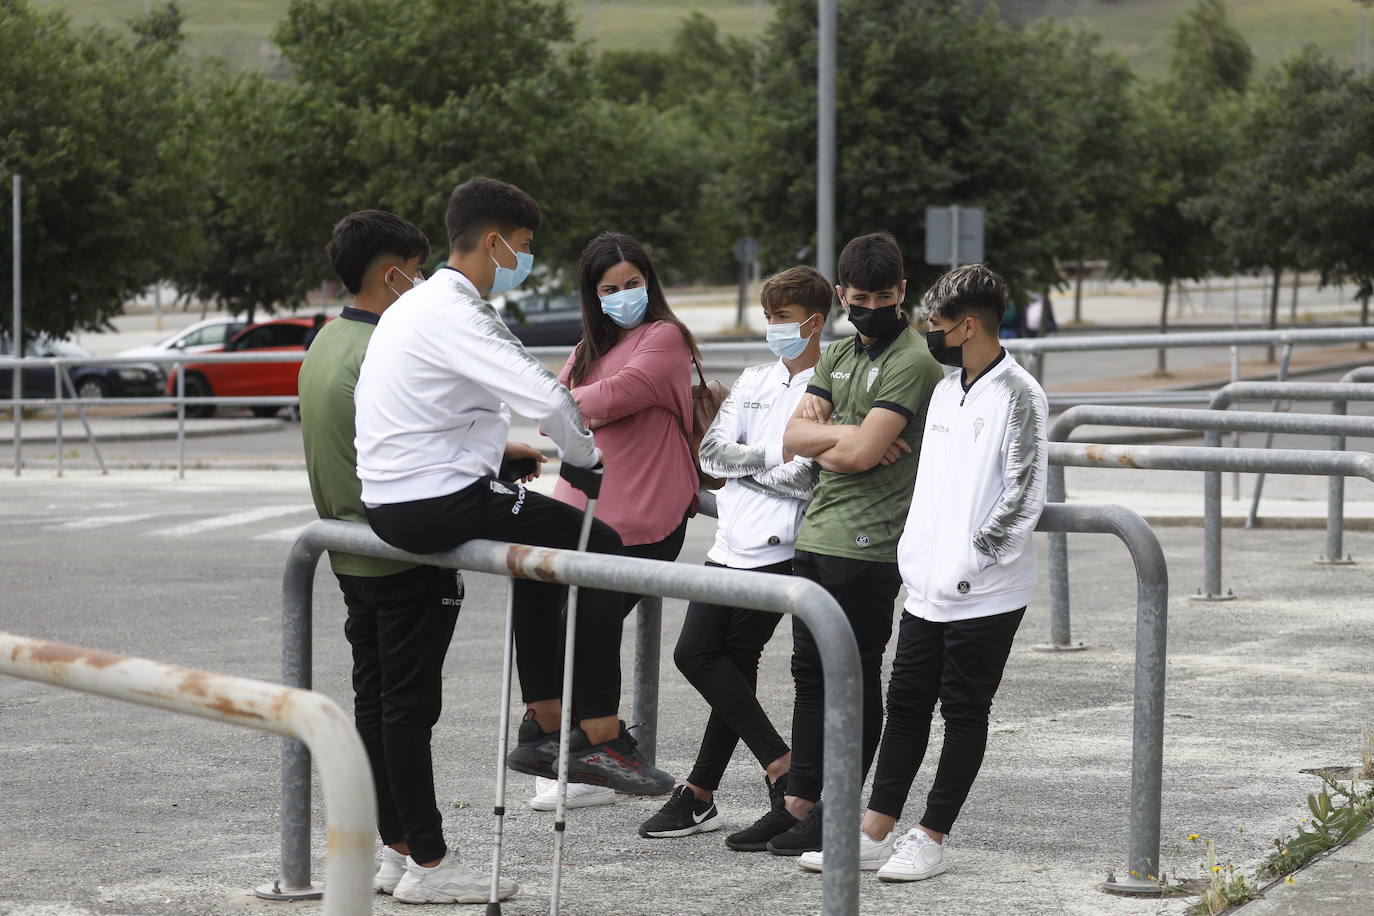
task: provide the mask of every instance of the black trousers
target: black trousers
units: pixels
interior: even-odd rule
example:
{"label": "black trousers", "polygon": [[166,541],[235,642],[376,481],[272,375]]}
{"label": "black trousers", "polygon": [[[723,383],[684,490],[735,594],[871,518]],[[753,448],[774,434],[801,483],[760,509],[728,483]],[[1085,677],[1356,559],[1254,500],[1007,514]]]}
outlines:
{"label": "black trousers", "polygon": [[[366,509],[371,527],[384,541],[401,549],[424,554],[450,550],[474,538],[485,538],[543,547],[576,548],[583,512],[517,484],[485,477],[459,492],[440,497]],[[620,647],[624,600],[622,593],[581,588],[575,648],[574,705],[578,717],[595,718],[617,714],[620,692]],[[524,702],[531,703],[561,697],[564,585],[524,579],[513,579],[514,625],[517,669]],[[588,551],[619,556],[623,552],[618,534],[606,524],[596,520],[591,530]]]}
{"label": "black trousers", "polygon": [[[779,624],[781,614],[691,601],[674,653],[675,665],[712,708],[688,782],[703,789],[716,790],[741,737],[763,768],[789,751],[788,745],[780,736],[756,698],[758,664],[763,650]],[[757,572],[791,575],[792,563],[788,561],[751,570]],[[708,561],[705,565],[722,569],[721,565]]]}
{"label": "black trousers", "polygon": [[416,861],[426,862],[442,858],[446,852],[440,812],[435,804],[430,735],[441,711],[441,670],[454,629],[462,597],[462,582],[453,571],[422,566],[391,575],[377,577],[337,576],[348,610],[345,633],[353,652],[354,719],[369,757],[377,799],[379,833],[384,844],[407,842]]}
{"label": "black trousers", "polygon": [[939,762],[921,825],[937,832],[949,833],[972,787],[984,757],[991,703],[1000,684],[1016,630],[1024,615],[1025,607],[1011,612],[961,621],[934,623],[903,613],[888,692],[888,713],[868,808],[899,819],[927,748],[933,711],[937,698],[946,727]]}
{"label": "black trousers", "polygon": [[[895,599],[902,583],[897,563],[867,561],[797,551],[794,561],[795,574],[819,583],[836,599],[852,627],[858,647],[862,673],[862,771],[866,777],[881,737],[883,716],[881,682],[882,657],[892,630]],[[793,723],[793,754],[787,794],[814,801],[820,800],[822,787],[824,724],[824,681],[819,652],[811,632],[800,620],[794,617],[792,671],[795,687]]]}
{"label": "black trousers", "polygon": [[[685,515],[678,527],[662,540],[645,544],[625,545],[622,550],[625,556],[674,562],[679,555],[684,543],[688,519]],[[626,593],[624,612],[627,616],[643,596]]]}

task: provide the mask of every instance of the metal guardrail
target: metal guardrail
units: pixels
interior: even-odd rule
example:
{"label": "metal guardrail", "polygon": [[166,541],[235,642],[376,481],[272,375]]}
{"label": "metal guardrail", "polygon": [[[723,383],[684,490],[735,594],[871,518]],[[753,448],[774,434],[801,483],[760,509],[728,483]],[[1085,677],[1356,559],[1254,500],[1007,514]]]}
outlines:
{"label": "metal guardrail", "polygon": [[[1317,562],[1321,565],[1354,565],[1354,559],[1343,551],[1344,526],[1344,477],[1333,477],[1328,480],[1328,509],[1327,542],[1325,553]],[[1341,383],[1374,382],[1374,365],[1353,369],[1341,378]],[[1330,445],[1331,449],[1337,451],[1346,450],[1345,435],[1333,435]],[[1331,411],[1332,415],[1345,415],[1348,404],[1342,400],[1333,400]]]}
{"label": "metal guardrail", "polygon": [[[1212,410],[1223,411],[1236,402],[1250,400],[1328,401],[1341,404],[1341,412],[1348,401],[1374,401],[1374,385],[1353,383],[1251,382],[1234,382],[1220,388],[1209,401]],[[1212,470],[1204,476],[1204,580],[1199,600],[1228,600],[1235,595],[1222,593],[1221,520],[1221,474]],[[1343,531],[1343,519],[1338,522],[1336,513],[1343,515],[1343,506],[1332,499],[1328,488],[1328,551],[1324,558],[1329,561],[1340,554],[1339,537],[1334,532]],[[1204,446],[1221,447],[1221,432],[1209,432],[1204,435]],[[1333,538],[1336,543],[1334,556],[1331,551]]]}
{"label": "metal guardrail", "polygon": [[258,681],[0,632],[0,673],[16,677],[285,736],[305,743],[314,754],[320,769],[328,829],[323,913],[327,916],[363,916],[372,912],[372,876],[376,802],[367,755],[354,725],[336,704],[319,693]]}
{"label": "metal guardrail", "polygon": [[[311,681],[312,593],[315,568],[324,549],[580,586],[709,602],[795,615],[804,622],[817,640],[825,678],[825,741],[823,771],[828,799],[823,816],[823,839],[828,864],[823,876],[823,911],[831,916],[858,912],[858,840],[861,779],[858,755],[852,752],[860,743],[861,678],[858,652],[850,625],[832,596],[815,583],[801,579],[742,571],[725,577],[707,567],[475,540],[447,553],[428,556],[410,554],[386,545],[364,524],[321,519],[306,526],[290,550],[283,580],[283,682],[307,689]],[[282,857],[279,883],[283,891],[310,895],[310,751],[295,741],[285,741],[282,762]],[[659,621],[639,618],[638,628],[658,630]],[[650,668],[637,666],[637,676],[648,676]],[[651,674],[657,687],[657,651]]]}
{"label": "metal guardrail", "polygon": [[[1067,442],[1073,431],[1081,426],[1100,425],[1227,432],[1275,432],[1289,434],[1340,435],[1342,446],[1346,435],[1374,437],[1374,417],[1331,416],[1319,414],[1276,414],[1272,413],[1139,407],[1113,407],[1084,405],[1069,408],[1051,424],[1048,435],[1050,442]],[[1066,533],[1054,533],[1049,536],[1049,557],[1051,604],[1051,626],[1050,649],[1078,649],[1084,646],[1072,643]],[[1047,490],[1049,501],[1062,501],[1067,498],[1063,463],[1050,466]],[[1332,480],[1344,481],[1344,476],[1332,476]]]}

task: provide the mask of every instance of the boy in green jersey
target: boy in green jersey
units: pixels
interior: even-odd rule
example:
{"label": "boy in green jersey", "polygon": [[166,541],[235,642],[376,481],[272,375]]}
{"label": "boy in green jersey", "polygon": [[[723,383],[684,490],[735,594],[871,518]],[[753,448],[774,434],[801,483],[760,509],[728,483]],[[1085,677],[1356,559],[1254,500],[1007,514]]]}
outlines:
{"label": "boy in green jersey", "polygon": [[[837,292],[859,334],[832,342],[821,357],[807,392],[785,431],[784,446],[788,452],[814,459],[823,469],[795,546],[794,573],[817,582],[833,594],[852,626],[859,649],[863,678],[862,768],[866,773],[875,753],[882,727],[881,660],[892,631],[895,601],[901,582],[895,551],[910,503],[928,400],[944,374],[920,335],[910,328],[902,310],[906,290],[901,253],[891,235],[876,233],[850,240],[839,257]],[[794,620],[793,674],[796,692],[793,719],[793,757],[783,816],[770,811],[775,835],[766,848],[774,854],[794,856],[821,848],[820,798],[822,785],[823,681],[819,652],[807,627]]]}

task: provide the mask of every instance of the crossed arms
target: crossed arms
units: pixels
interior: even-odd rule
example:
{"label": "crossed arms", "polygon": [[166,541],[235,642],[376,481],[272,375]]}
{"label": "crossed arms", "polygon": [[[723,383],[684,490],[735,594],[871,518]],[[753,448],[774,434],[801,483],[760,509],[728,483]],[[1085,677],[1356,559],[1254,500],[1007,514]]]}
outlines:
{"label": "crossed arms", "polygon": [[912,450],[900,435],[909,419],[895,410],[880,406],[872,408],[859,425],[837,424],[832,421],[833,402],[809,392],[802,399],[784,433],[784,448],[789,452],[814,459],[822,468],[836,473],[851,474],[864,472],[876,466],[893,464]]}

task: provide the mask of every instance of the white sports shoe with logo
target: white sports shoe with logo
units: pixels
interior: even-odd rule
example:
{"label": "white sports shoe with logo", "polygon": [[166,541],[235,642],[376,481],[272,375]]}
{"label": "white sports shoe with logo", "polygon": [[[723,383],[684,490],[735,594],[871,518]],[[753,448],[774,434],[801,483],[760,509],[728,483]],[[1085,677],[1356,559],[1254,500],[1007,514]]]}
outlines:
{"label": "white sports shoe with logo", "polygon": [[[489,901],[492,876],[462,863],[455,850],[450,849],[438,865],[428,868],[420,866],[411,858],[407,857],[405,873],[396,886],[393,895],[395,900],[412,904],[435,903],[456,903],[481,904]],[[498,900],[505,900],[515,895],[520,888],[513,880],[501,878],[498,889]]]}
{"label": "white sports shoe with logo", "polygon": [[[859,841],[859,867],[861,871],[875,871],[885,864],[892,854],[896,840],[895,830],[891,832],[881,841],[873,841],[861,831]],[[803,871],[823,872],[823,851],[804,852],[800,857],[798,864]]]}
{"label": "white sports shoe with logo", "polygon": [[[571,783],[567,784],[566,807],[570,809],[606,805],[614,802],[616,792],[608,787],[582,783]],[[535,794],[528,802],[529,807],[538,811],[555,811],[557,799],[557,780],[543,777],[535,777]]]}
{"label": "white sports shoe with logo", "polygon": [[911,829],[902,837],[898,839],[892,856],[878,871],[877,877],[882,881],[895,882],[924,880],[942,873],[946,870],[945,854],[948,846],[948,836],[943,844],[937,842],[921,829]]}
{"label": "white sports shoe with logo", "polygon": [[380,867],[373,878],[372,885],[374,890],[388,895],[393,893],[398,883],[405,873],[406,863],[406,856],[392,849],[388,846],[382,846]]}

